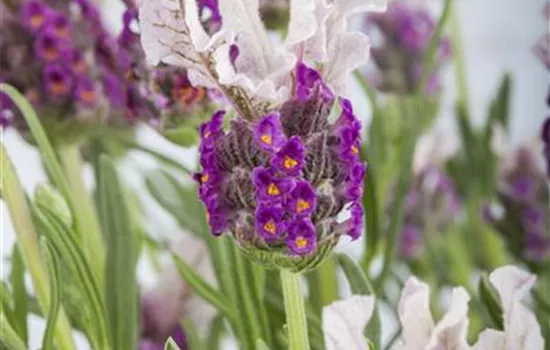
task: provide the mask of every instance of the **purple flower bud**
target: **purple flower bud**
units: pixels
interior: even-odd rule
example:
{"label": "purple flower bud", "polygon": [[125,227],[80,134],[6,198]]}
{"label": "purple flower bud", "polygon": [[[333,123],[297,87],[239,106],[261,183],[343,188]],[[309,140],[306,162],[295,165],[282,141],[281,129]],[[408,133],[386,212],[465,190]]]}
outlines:
{"label": "purple flower bud", "polygon": [[317,198],[315,190],[309,182],[305,181],[297,181],[296,185],[291,194],[289,205],[289,209],[294,215],[301,216],[308,216],[314,213],[316,209],[317,202]]}
{"label": "purple flower bud", "polygon": [[81,106],[86,107],[92,107],[96,105],[98,98],[94,81],[90,77],[86,76],[81,76],[77,78],[76,87],[74,94],[75,98]]}
{"label": "purple flower bud", "polygon": [[255,215],[255,222],[256,232],[267,242],[271,242],[281,238],[286,229],[286,225],[283,220],[284,212],[281,206],[275,205],[260,204]]}
{"label": "purple flower bud", "polygon": [[34,33],[38,31],[42,26],[48,22],[52,14],[53,10],[42,2],[40,1],[27,1],[22,4],[20,11],[21,11],[22,21],[25,27],[29,30]]}
{"label": "purple flower bud", "polygon": [[349,174],[349,181],[354,184],[362,184],[364,180],[367,170],[367,165],[363,163],[358,162],[351,167]]}
{"label": "purple flower bud", "polygon": [[81,17],[89,22],[93,25],[99,23],[99,19],[100,17],[99,12],[95,5],[88,0],[73,0],[78,6],[78,8],[80,12]]}
{"label": "purple flower bud", "polygon": [[295,188],[296,184],[293,178],[278,177],[271,172],[262,167],[256,167],[252,173],[252,181],[256,190],[256,195],[259,201],[275,202],[275,201],[279,202]]}
{"label": "purple flower bud", "polygon": [[550,145],[550,117],[546,119],[543,125],[541,137],[544,143],[546,143],[546,145]]}
{"label": "purple flower bud", "polygon": [[302,63],[298,63],[296,70],[296,96],[299,101],[306,101],[312,97],[315,88],[319,88],[321,92],[320,94],[323,101],[327,103],[331,102],[335,98],[330,90],[324,83],[321,78],[320,74],[315,70],[308,67]]}
{"label": "purple flower bud", "polygon": [[81,75],[87,73],[88,69],[88,66],[82,52],[77,50],[73,50],[70,54],[70,66],[73,73],[77,75]]}
{"label": "purple flower bud", "polygon": [[531,231],[542,230],[546,227],[545,212],[546,211],[544,207],[536,206],[528,206],[522,210],[521,215],[521,220],[523,227],[526,231]]}
{"label": "purple flower bud", "polygon": [[268,151],[277,151],[284,145],[286,141],[286,137],[283,132],[279,114],[274,113],[264,116],[254,127],[254,136],[257,143],[264,149]]}
{"label": "purple flower bud", "polygon": [[316,249],[317,243],[316,229],[310,219],[305,218],[301,218],[292,222],[289,227],[286,243],[289,249],[293,254],[300,255],[307,255],[311,253]]}
{"label": "purple flower bud", "polygon": [[115,74],[110,72],[106,72],[102,83],[104,95],[109,99],[109,101],[113,107],[118,108],[124,106],[126,97],[125,87],[123,81]]}
{"label": "purple flower bud", "polygon": [[58,61],[68,53],[70,49],[66,41],[61,40],[58,38],[53,30],[45,30],[47,31],[41,32],[36,40],[34,45],[35,51],[39,58],[43,60],[48,63]]}
{"label": "purple flower bud", "polygon": [[70,32],[71,28],[70,23],[68,17],[61,13],[56,13],[52,15],[51,24],[51,30],[54,35],[60,40],[68,40],[70,37]]}
{"label": "purple flower bud", "polygon": [[401,236],[399,244],[399,251],[401,256],[406,259],[412,259],[416,258],[419,254],[422,248],[423,242],[422,235],[417,227],[407,224],[401,232]]}
{"label": "purple flower bud", "polygon": [[354,202],[350,208],[350,212],[351,216],[345,223],[346,229],[345,234],[351,237],[352,241],[356,240],[361,237],[364,227],[364,210],[360,202]]}
{"label": "purple flower bud", "polygon": [[305,150],[301,140],[299,136],[292,136],[286,143],[276,154],[272,160],[271,165],[277,170],[290,176],[298,176],[303,168],[305,156]]}
{"label": "purple flower bud", "polygon": [[527,259],[531,261],[544,261],[550,257],[550,238],[546,236],[541,232],[536,231],[527,233],[524,253]]}
{"label": "purple flower bud", "polygon": [[527,174],[523,174],[513,178],[510,184],[511,195],[516,199],[520,201],[528,201],[533,199],[536,195],[538,189],[537,182],[531,175]]}
{"label": "purple flower bud", "polygon": [[221,198],[217,194],[213,194],[205,200],[206,207],[208,216],[208,223],[213,234],[217,236],[221,234],[228,228],[229,220],[229,216],[225,204]]}
{"label": "purple flower bud", "polygon": [[44,71],[44,81],[47,92],[52,95],[55,99],[62,97],[68,97],[72,91],[72,87],[73,79],[69,71],[60,65],[58,64],[52,64],[47,66]]}

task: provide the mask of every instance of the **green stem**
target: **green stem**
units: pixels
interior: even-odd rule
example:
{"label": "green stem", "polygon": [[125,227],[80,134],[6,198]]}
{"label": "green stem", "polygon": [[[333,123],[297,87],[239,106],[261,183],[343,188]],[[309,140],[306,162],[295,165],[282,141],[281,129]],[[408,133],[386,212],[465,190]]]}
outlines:
{"label": "green stem", "polygon": [[454,10],[451,19],[451,27],[452,47],[455,77],[457,84],[458,100],[467,110],[469,105],[468,89],[464,55],[460,24],[458,16]]}
{"label": "green stem", "polygon": [[101,285],[103,285],[105,250],[104,243],[97,214],[92,200],[86,188],[82,175],[83,163],[78,145],[71,145],[59,148],[58,153],[67,178],[74,202],[74,211],[73,215],[75,220],[77,231],[84,246],[87,257]]}
{"label": "green stem", "polygon": [[[32,223],[31,215],[27,206],[25,195],[12,164],[5,149],[3,144],[0,144],[0,190],[9,212],[15,231],[19,250],[30,274],[35,293],[43,313],[46,315],[50,307],[49,292],[49,282],[40,251],[38,241],[38,236]],[[72,336],[72,330],[69,321],[64,312],[60,310],[57,321],[55,335],[60,350],[71,350],[76,349]]]}
{"label": "green stem", "polygon": [[306,315],[303,295],[300,286],[300,275],[287,270],[282,270],[280,272],[285,305],[286,321],[288,329],[289,347],[290,350],[310,350],[308,335]]}
{"label": "green stem", "polygon": [[426,57],[423,63],[423,68],[422,75],[414,95],[420,95],[424,92],[430,76],[437,57],[436,53],[440,43],[440,39],[442,34],[443,29],[452,11],[453,0],[446,0],[442,14],[439,20],[432,36],[431,37],[428,45]]}

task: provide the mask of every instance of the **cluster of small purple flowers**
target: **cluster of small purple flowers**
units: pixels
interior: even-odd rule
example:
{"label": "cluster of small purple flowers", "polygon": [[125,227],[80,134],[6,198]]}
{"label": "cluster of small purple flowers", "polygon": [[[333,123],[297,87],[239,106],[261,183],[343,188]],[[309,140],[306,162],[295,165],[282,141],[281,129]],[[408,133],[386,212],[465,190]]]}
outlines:
{"label": "cluster of small purple flowers", "polygon": [[446,227],[455,219],[460,210],[460,200],[454,184],[453,180],[449,177],[439,168],[435,166],[430,166],[416,177],[408,192],[406,200],[404,218],[404,223],[400,238],[399,248],[400,256],[405,259],[409,260],[413,260],[419,257],[424,247],[424,239],[426,233],[428,235],[440,232],[444,232]]}
{"label": "cluster of small purple flowers", "polygon": [[[102,24],[98,8],[90,0],[54,1],[27,0],[17,8],[3,9],[11,12],[6,15],[0,28],[3,38],[0,44],[0,66],[2,73],[1,80],[15,86],[39,109],[41,117],[50,118],[52,122],[74,121],[79,123],[96,122],[99,117],[103,123],[122,124],[132,123],[143,117],[152,117],[149,107],[142,97],[145,83],[140,79],[145,73],[139,73],[143,55],[139,48],[139,36],[134,31],[132,24],[137,14],[134,10],[128,10],[124,15],[124,28],[118,40]],[[4,96],[0,108],[4,111],[12,107]],[[17,120],[12,120],[17,127]]]}
{"label": "cluster of small purple flowers", "polygon": [[[319,246],[335,240],[344,233],[356,239],[361,235],[363,215],[361,200],[366,166],[359,159],[361,123],[353,114],[351,103],[345,99],[340,99],[341,114],[335,123],[330,124],[328,118],[335,101],[333,94],[316,71],[299,62],[295,71],[295,96],[276,110],[251,123],[240,118],[233,120],[227,133],[223,129],[224,111],[217,112],[210,121],[201,127],[200,155],[203,172],[195,176],[200,185],[199,194],[208,211],[209,223],[213,234],[218,235],[227,231],[231,232],[242,246],[252,246],[265,251],[277,250],[291,256],[303,256],[314,255]],[[335,217],[346,208],[352,216],[340,224]]]}
{"label": "cluster of small purple flowers", "polygon": [[504,170],[499,187],[499,205],[493,205],[486,208],[484,213],[485,219],[493,225],[505,238],[511,251],[518,256],[532,262],[543,261],[550,258],[550,244],[548,212],[549,197],[548,192],[548,182],[545,175],[538,166],[535,155],[529,150],[521,147],[513,156],[513,166]]}
{"label": "cluster of small purple flowers", "polygon": [[[435,29],[435,23],[429,12],[423,9],[413,9],[402,0],[390,3],[386,12],[370,14],[367,19],[367,29],[376,28],[380,33],[380,42],[371,50],[373,59],[378,69],[374,78],[375,83],[378,89],[385,92],[391,92],[401,94],[411,93],[416,87],[423,72],[423,64],[430,38]],[[433,70],[430,74],[425,93],[432,95],[438,92],[440,88],[438,77],[439,68],[450,58],[451,45],[448,38],[444,37],[440,41],[437,59]]]}

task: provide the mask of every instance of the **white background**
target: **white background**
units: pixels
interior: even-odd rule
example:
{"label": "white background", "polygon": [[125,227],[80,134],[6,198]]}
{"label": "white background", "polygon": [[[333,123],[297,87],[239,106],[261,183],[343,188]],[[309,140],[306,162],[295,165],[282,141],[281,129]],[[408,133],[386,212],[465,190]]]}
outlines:
{"label": "white background", "polygon": [[[541,124],[546,114],[545,100],[548,89],[548,75],[543,66],[532,54],[531,49],[536,40],[549,29],[542,17],[541,10],[545,0],[458,0],[456,4],[461,23],[465,46],[465,56],[467,63],[470,99],[474,118],[478,123],[484,119],[488,102],[494,94],[502,74],[507,71],[513,74],[513,92],[511,120],[512,141],[515,145],[528,138],[538,137]],[[36,151],[23,142],[15,133],[8,131],[3,134],[2,138],[15,165],[25,189],[32,192],[37,183],[45,182],[45,176],[40,164]],[[454,130],[451,107],[454,93],[454,81],[452,72],[448,68],[444,73],[445,103],[442,109],[438,127],[450,131]],[[146,130],[141,130],[139,136],[142,141],[169,153],[192,164],[195,158],[193,152],[186,152],[169,147],[165,142]],[[0,251],[4,257],[9,253],[14,242],[13,229],[4,204],[1,204],[1,230]],[[153,216],[161,221],[160,232],[177,235],[177,228],[174,221],[151,205],[154,211]],[[43,326],[39,320],[33,319],[31,323],[31,348],[39,347]],[[367,105],[355,87],[352,87],[357,111],[364,118],[368,118],[369,112]],[[122,10],[122,5],[110,0],[105,12],[114,24]],[[139,270],[141,282],[145,285],[152,285],[152,279],[147,267],[142,264]],[[125,179],[130,183],[140,184],[133,174],[135,167],[126,166],[124,172]],[[134,164],[138,161],[141,169],[151,167],[143,158],[132,156],[125,164]],[[0,265],[0,276],[6,278],[9,268],[8,263]],[[436,11],[440,10],[441,1],[433,0],[428,3]],[[362,243],[356,243],[352,249],[356,254]],[[349,249],[349,243],[345,243],[343,249]]]}

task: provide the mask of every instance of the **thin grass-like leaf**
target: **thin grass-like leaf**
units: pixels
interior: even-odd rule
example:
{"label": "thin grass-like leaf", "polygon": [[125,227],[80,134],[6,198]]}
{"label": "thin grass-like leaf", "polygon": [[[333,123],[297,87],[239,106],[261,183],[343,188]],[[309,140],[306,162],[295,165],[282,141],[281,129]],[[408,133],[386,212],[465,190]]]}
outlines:
{"label": "thin grass-like leaf", "polygon": [[3,312],[0,312],[0,350],[4,347],[8,350],[26,350],[27,348],[24,343],[19,337],[16,332],[11,325],[6,317]]}
{"label": "thin grass-like leaf", "polygon": [[50,287],[50,295],[49,306],[47,316],[46,328],[43,337],[41,350],[54,350],[53,335],[54,337],[54,329],[58,318],[60,307],[61,290],[59,285],[60,281],[59,268],[59,263],[54,251],[48,242],[46,237],[42,236],[40,242],[41,248],[49,275]]}
{"label": "thin grass-like leaf", "polygon": [[101,216],[107,244],[107,254],[105,268],[105,289],[106,305],[111,333],[111,348],[116,349],[137,349],[138,308],[139,304],[138,295],[138,289],[136,277],[136,268],[139,242],[139,238],[132,229],[130,214],[122,184],[119,180],[114,163],[107,156],[100,156],[99,200],[101,211]]}
{"label": "thin grass-like leaf", "polygon": [[170,337],[166,342],[164,348],[164,350],[181,350],[174,340]]}
{"label": "thin grass-like leaf", "polygon": [[13,325],[18,334],[25,344],[27,344],[28,334],[27,316],[28,312],[28,301],[24,277],[26,269],[25,270],[24,262],[17,245],[14,245],[12,256],[12,265],[10,275],[10,280],[13,291],[13,299],[14,303],[13,314],[14,318]]}
{"label": "thin grass-like leaf", "polygon": [[172,257],[176,267],[181,277],[194,292],[221,312],[230,319],[235,319],[235,310],[224,295],[222,294],[201,277],[198,273],[194,271],[192,267],[185,262],[185,261],[175,254],[173,254]]}

